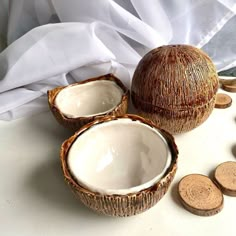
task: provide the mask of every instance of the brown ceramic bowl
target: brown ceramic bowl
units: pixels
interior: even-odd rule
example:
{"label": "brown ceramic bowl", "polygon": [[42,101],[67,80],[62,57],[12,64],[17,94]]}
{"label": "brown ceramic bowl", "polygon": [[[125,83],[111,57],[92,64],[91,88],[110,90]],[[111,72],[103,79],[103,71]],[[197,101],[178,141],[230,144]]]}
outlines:
{"label": "brown ceramic bowl", "polygon": [[61,147],[60,155],[63,172],[66,181],[74,192],[84,204],[93,210],[106,215],[113,216],[129,216],[141,213],[155,205],[164,195],[167,191],[176,173],[178,150],[173,138],[169,133],[159,128],[149,121],[139,116],[126,114],[122,116],[109,116],[98,119],[84,126],[71,137],[64,142]]}
{"label": "brown ceramic bowl", "polygon": [[50,109],[58,122],[65,127],[73,130],[77,130],[86,124],[100,117],[103,117],[107,115],[122,115],[126,113],[128,106],[129,92],[128,90],[119,79],[112,74],[109,74],[94,78],[88,79],[81,82],[75,83],[67,86],[57,87],[52,90],[48,91],[48,101]]}
{"label": "brown ceramic bowl", "polygon": [[218,77],[215,66],[207,54],[195,47],[188,45],[167,45],[152,50],[143,57],[139,63],[136,69],[132,80],[131,93],[132,102],[137,110],[138,114],[151,120],[162,128],[173,134],[189,131],[203,123],[210,115],[215,105],[216,95],[219,85]]}

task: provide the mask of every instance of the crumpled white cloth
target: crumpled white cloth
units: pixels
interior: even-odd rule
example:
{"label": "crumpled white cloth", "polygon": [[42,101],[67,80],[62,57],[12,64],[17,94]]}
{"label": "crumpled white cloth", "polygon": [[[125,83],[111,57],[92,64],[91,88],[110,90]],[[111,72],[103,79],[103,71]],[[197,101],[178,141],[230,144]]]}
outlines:
{"label": "crumpled white cloth", "polygon": [[108,73],[113,73],[121,79],[127,87],[130,87],[132,74],[141,57],[150,50],[156,47],[168,44],[191,44],[201,48],[209,54],[217,67],[218,71],[229,69],[236,66],[236,0],[167,0],[86,0],[12,0],[10,5],[9,0],[1,0],[0,5],[0,119],[9,120],[33,114],[48,109],[46,94],[47,90],[58,86],[65,85],[88,78]]}

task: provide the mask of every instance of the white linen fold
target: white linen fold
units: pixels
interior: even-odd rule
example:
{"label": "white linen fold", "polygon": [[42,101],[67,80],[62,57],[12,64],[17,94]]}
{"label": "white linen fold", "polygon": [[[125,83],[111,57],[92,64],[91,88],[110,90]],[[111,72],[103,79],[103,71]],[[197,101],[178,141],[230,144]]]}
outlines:
{"label": "white linen fold", "polygon": [[[173,0],[151,0],[147,1],[139,0],[72,0],[68,1],[62,0],[12,0],[10,5],[7,0],[1,0],[0,5],[0,119],[9,120],[31,115],[47,109],[46,94],[47,90],[59,86],[67,85],[74,82],[108,73],[113,73],[123,81],[126,86],[130,88],[132,74],[141,57],[150,50],[161,45],[172,44],[191,44],[201,48],[209,54],[219,71],[230,69],[236,66],[236,0],[185,0],[181,1]],[[5,11],[9,11],[8,16]]]}

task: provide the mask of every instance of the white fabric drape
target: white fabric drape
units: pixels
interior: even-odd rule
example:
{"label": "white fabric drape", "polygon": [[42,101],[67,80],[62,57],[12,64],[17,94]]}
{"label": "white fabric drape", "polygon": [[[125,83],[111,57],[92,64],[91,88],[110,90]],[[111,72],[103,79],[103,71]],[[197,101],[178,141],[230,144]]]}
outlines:
{"label": "white fabric drape", "polygon": [[47,109],[46,92],[47,90],[60,85],[65,85],[91,77],[112,72],[117,75],[129,88],[133,72],[138,62],[144,54],[153,48],[167,44],[191,44],[203,49],[210,55],[219,71],[236,67],[236,0],[146,0],[68,0],[11,0],[1,0],[0,5],[0,119],[9,120],[36,113]]}

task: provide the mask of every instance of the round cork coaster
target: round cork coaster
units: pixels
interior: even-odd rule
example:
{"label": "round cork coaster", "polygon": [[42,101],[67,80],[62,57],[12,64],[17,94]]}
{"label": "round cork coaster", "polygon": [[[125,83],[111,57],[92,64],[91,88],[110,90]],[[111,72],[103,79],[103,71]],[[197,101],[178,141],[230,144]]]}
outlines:
{"label": "round cork coaster", "polygon": [[232,103],[232,99],[229,95],[221,93],[217,93],[216,95],[216,99],[215,108],[225,108],[230,107]]}
{"label": "round cork coaster", "polygon": [[231,196],[236,196],[236,162],[230,161],[222,163],[218,166],[217,167],[214,174],[215,179],[219,185],[222,190],[224,194]]}
{"label": "round cork coaster", "polygon": [[194,214],[202,216],[210,216],[216,214],[222,210],[223,206],[223,195],[219,188],[217,187],[211,179],[206,176],[198,174],[191,174],[186,176],[181,179],[178,186],[178,190],[181,202],[186,209]]}
{"label": "round cork coaster", "polygon": [[219,81],[221,85],[235,85],[236,83],[236,77],[231,77],[219,76]]}
{"label": "round cork coaster", "polygon": [[226,85],[228,84],[222,84],[222,87],[221,88],[226,91],[231,92],[236,92],[236,84],[232,84]]}

